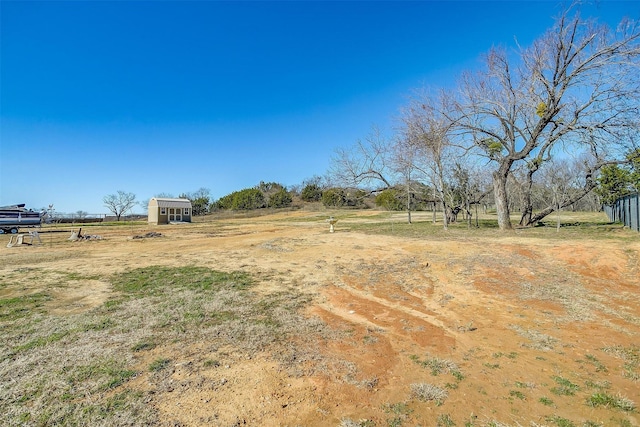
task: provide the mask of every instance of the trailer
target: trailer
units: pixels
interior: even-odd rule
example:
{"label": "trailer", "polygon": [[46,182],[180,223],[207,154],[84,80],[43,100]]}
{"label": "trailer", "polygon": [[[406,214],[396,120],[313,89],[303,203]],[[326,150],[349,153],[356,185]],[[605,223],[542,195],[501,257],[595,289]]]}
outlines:
{"label": "trailer", "polygon": [[40,227],[43,219],[46,214],[44,211],[40,212],[25,208],[25,204],[19,204],[15,205],[0,207],[0,234],[8,233],[13,234],[17,234],[20,228]]}

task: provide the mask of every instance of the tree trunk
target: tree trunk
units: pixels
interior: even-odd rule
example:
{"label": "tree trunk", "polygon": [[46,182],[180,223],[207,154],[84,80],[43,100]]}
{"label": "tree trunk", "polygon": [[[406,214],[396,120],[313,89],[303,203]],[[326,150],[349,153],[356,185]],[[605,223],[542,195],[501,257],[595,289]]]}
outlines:
{"label": "tree trunk", "polygon": [[[564,208],[571,205],[575,203],[587,195],[597,184],[593,181],[589,180],[587,185],[578,193],[574,195],[567,201],[561,204],[559,208],[560,209]],[[529,225],[535,224],[558,209],[554,204],[552,204],[535,215],[531,219]]]}
{"label": "tree trunk", "polygon": [[533,214],[533,206],[531,196],[532,180],[530,180],[524,189],[522,197],[521,216],[519,224],[521,226],[526,226],[531,223],[531,219]]}
{"label": "tree trunk", "polygon": [[479,228],[479,222],[478,209],[478,205],[476,202],[475,206],[475,210],[476,218],[475,223],[476,228]]}
{"label": "tree trunk", "polygon": [[539,162],[535,162],[531,165],[527,174],[526,181],[522,188],[523,195],[522,202],[521,210],[522,214],[519,224],[521,226],[526,226],[532,223],[531,221],[533,209],[533,205],[531,195],[532,190],[533,186],[533,176],[538,170],[542,161],[541,159]]}
{"label": "tree trunk", "polygon": [[509,209],[506,187],[507,181],[507,173],[501,173],[500,169],[494,172],[493,173],[494,197],[495,201],[498,223],[500,230],[510,230],[513,228],[510,220]]}
{"label": "tree trunk", "polygon": [[448,230],[448,225],[449,221],[448,220],[448,216],[446,202],[442,201],[443,215],[444,230]]}
{"label": "tree trunk", "polygon": [[434,186],[433,195],[433,224],[436,224],[437,220],[436,211],[437,206],[436,202],[437,198],[435,187]]}
{"label": "tree trunk", "polygon": [[526,226],[530,224],[531,224],[532,214],[533,209],[530,202],[523,207],[521,218],[519,224],[521,226]]}
{"label": "tree trunk", "polygon": [[410,209],[411,203],[411,194],[408,188],[407,191],[407,206],[408,220],[408,224],[410,224],[412,223],[411,214],[411,207]]}

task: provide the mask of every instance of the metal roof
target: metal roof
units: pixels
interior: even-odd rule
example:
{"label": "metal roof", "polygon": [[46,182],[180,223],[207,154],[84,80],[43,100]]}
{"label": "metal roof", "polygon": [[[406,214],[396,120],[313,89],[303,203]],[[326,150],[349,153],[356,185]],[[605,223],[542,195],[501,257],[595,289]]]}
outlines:
{"label": "metal roof", "polygon": [[151,198],[150,201],[155,199],[158,207],[173,208],[192,208],[191,203],[188,199],[170,198]]}

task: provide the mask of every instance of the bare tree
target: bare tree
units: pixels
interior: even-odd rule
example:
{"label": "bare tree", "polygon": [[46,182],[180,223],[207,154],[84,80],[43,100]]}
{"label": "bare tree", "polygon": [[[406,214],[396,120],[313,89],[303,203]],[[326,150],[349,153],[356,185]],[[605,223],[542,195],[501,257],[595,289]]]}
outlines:
{"label": "bare tree", "polygon": [[353,146],[346,149],[342,148],[338,149],[331,160],[330,174],[335,181],[342,185],[358,187],[362,185],[370,185],[377,182],[382,184],[383,189],[392,187],[392,171],[390,167],[391,144],[383,135],[379,128],[374,127],[370,135],[363,141],[359,141]]}
{"label": "bare tree", "polygon": [[542,181],[549,193],[549,205],[553,207],[556,213],[557,227],[557,231],[559,232],[561,224],[560,214],[564,207],[568,206],[568,202],[575,191],[579,191],[579,187],[576,186],[575,180],[578,172],[574,168],[576,164],[571,164],[566,160],[552,160],[547,163],[542,171]]}
{"label": "bare tree", "polygon": [[133,207],[136,203],[136,196],[132,193],[125,192],[120,190],[115,194],[108,195],[103,198],[104,207],[107,207],[109,211],[115,215],[118,222],[122,215]]}
{"label": "bare tree", "polygon": [[456,148],[451,142],[450,135],[452,124],[447,116],[442,113],[442,102],[448,95],[442,94],[438,97],[422,97],[422,99],[415,99],[402,116],[404,137],[413,150],[423,159],[420,165],[415,161],[412,165],[426,176],[434,190],[434,194],[442,204],[444,228],[446,230],[451,219],[452,212],[447,193],[449,189],[445,176],[454,168],[450,161],[457,157]]}
{"label": "bare tree", "polygon": [[497,48],[490,51],[486,57],[486,70],[475,74],[466,74],[461,83],[461,97],[452,98],[448,107],[440,111],[448,117],[457,136],[476,148],[496,165],[493,174],[494,195],[500,229],[512,229],[506,185],[508,177],[516,165],[526,163],[528,170],[524,187],[525,195],[521,223],[530,224],[536,221],[531,209],[530,188],[534,175],[544,163],[555,156],[560,145],[569,150],[591,153],[596,160],[587,172],[587,179],[605,164],[622,161],[625,153],[637,143],[640,90],[640,32],[636,23],[628,21],[621,23],[617,31],[583,20],[569,8],[557,20],[554,26],[529,48],[520,50],[514,55]]}
{"label": "bare tree", "polygon": [[420,165],[420,161],[425,159],[420,159],[420,153],[413,147],[413,143],[406,137],[399,137],[394,145],[392,149],[391,166],[393,170],[397,173],[400,178],[402,187],[404,188],[406,199],[407,220],[410,225],[412,222],[411,214],[412,200],[412,195],[417,189],[417,185],[424,177],[423,171],[425,167]]}
{"label": "bare tree", "polygon": [[566,167],[571,171],[570,180],[573,186],[571,192],[566,195],[566,198],[559,207],[552,203],[547,204],[547,206],[541,209],[531,217],[530,224],[535,224],[558,209],[562,209],[575,204],[592,191],[597,186],[597,182],[596,178],[599,170],[604,166],[612,164],[626,163],[626,160],[617,160],[607,161],[586,155],[582,155],[571,163],[565,163]]}

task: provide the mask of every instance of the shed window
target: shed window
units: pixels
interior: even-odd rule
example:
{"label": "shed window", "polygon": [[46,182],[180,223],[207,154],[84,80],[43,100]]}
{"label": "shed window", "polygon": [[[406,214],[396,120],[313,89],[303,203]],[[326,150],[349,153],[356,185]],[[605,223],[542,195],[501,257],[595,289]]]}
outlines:
{"label": "shed window", "polygon": [[184,215],[188,216],[189,214],[189,208],[184,208],[183,215]]}
{"label": "shed window", "polygon": [[160,210],[160,214],[162,215],[166,215],[166,208],[164,207],[163,206]]}

